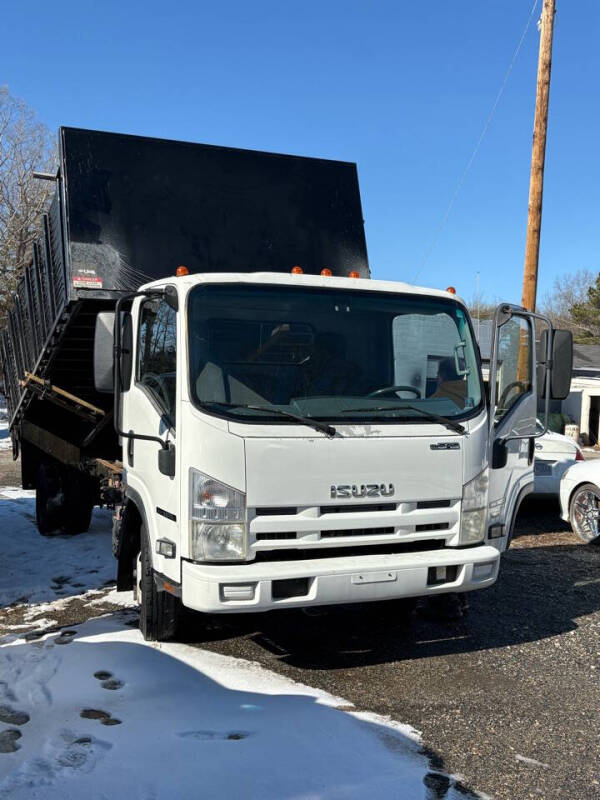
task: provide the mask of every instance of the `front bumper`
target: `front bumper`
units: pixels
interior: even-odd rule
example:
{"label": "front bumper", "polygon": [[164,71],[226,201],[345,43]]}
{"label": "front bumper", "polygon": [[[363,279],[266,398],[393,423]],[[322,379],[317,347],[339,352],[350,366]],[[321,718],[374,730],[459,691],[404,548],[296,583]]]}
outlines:
{"label": "front bumper", "polygon": [[[464,592],[487,587],[494,583],[498,574],[500,554],[496,548],[485,544],[463,550],[447,548],[437,551],[392,555],[377,555],[277,562],[263,562],[233,565],[203,565],[184,561],[182,567],[182,601],[185,606],[202,612],[217,613],[253,612],[284,608],[366,602],[453,592]],[[273,582],[307,578],[307,590],[302,595],[273,599]],[[455,580],[436,585],[428,585],[429,567],[457,567]],[[247,587],[252,587],[252,599],[236,599],[233,595],[250,591]]]}

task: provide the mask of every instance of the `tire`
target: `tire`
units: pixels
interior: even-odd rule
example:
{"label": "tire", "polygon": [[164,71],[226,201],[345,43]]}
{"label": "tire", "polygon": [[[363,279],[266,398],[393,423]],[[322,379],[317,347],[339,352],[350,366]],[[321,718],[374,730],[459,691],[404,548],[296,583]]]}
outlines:
{"label": "tire", "polygon": [[86,476],[74,469],[68,469],[63,475],[63,493],[64,499],[63,522],[63,529],[65,533],[72,535],[87,532],[90,526],[95,499],[90,481]]}
{"label": "tire", "polygon": [[181,600],[166,592],[157,590],[152,565],[148,534],[142,522],[141,533],[141,554],[136,560],[135,579],[140,605],[140,616],[139,625],[141,633],[146,641],[167,641],[176,637],[181,629],[182,607]]}
{"label": "tire", "polygon": [[62,533],[64,507],[58,470],[54,466],[43,463],[38,466],[36,485],[36,522],[38,530],[41,535],[48,536]]}
{"label": "tire", "polygon": [[600,544],[600,488],[594,484],[588,483],[578,487],[571,497],[569,511],[569,520],[573,530],[584,543],[591,544]]}

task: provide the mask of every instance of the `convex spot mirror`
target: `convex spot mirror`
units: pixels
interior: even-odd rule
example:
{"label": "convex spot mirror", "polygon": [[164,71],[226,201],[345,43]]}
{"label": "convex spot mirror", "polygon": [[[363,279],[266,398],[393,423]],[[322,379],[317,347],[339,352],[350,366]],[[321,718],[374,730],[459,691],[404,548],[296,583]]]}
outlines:
{"label": "convex spot mirror", "polygon": [[122,316],[121,341],[121,361],[120,365],[121,391],[128,391],[130,387],[133,363],[133,331],[132,318],[130,313],[126,312]]}
{"label": "convex spot mirror", "polygon": [[[539,365],[537,380],[539,397],[545,397],[546,385],[548,375],[550,380],[550,398],[554,400],[561,400],[566,398],[570,392],[573,356],[573,339],[571,331],[565,330],[553,330],[552,335],[552,346],[551,351],[552,369],[550,370],[544,365]],[[541,333],[539,356],[540,360],[545,360],[546,356],[549,330],[545,330]]]}
{"label": "convex spot mirror", "polygon": [[176,287],[172,285],[167,285],[164,290],[164,299],[168,306],[172,309],[177,312],[179,307],[178,293]]}

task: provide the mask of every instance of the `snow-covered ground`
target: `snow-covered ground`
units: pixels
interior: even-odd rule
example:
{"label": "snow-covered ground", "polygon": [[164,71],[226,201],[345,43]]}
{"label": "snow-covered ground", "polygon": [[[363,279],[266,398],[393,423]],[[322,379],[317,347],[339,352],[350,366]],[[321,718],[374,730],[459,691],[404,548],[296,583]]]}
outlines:
{"label": "snow-covered ground", "polygon": [[8,428],[8,418],[6,406],[6,402],[4,396],[0,393],[0,450],[9,450],[12,446]]}
{"label": "snow-covered ground", "polygon": [[[264,800],[339,798],[460,798],[452,780],[431,772],[413,729],[368,713],[355,713],[345,700],[293,682],[252,663],[216,654],[188,644],[145,644],[137,629],[135,611],[127,607],[105,606],[116,594],[104,585],[115,575],[110,545],[110,516],[96,510],[91,531],[81,536],[44,538],[35,531],[33,493],[0,488],[0,624],[5,634],[0,638],[0,797],[12,800],[101,798],[139,800],[167,798],[260,798]],[[99,616],[59,630],[55,621],[70,603],[89,609],[97,603]]]}

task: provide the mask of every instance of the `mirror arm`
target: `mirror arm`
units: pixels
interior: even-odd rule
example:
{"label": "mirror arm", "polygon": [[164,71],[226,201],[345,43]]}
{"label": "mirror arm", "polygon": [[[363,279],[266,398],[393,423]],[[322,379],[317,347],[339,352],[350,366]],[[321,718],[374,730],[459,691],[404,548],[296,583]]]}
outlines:
{"label": "mirror arm", "polygon": [[122,438],[154,441],[160,444],[163,450],[169,450],[169,441],[157,436],[132,433],[121,430],[120,413],[120,397],[122,389],[121,364],[121,357],[123,350],[121,344],[121,319],[122,307],[125,302],[140,297],[164,297],[165,289],[150,289],[145,291],[125,294],[120,297],[116,304],[115,313],[115,331],[113,352],[114,356],[115,379],[114,384],[114,411],[113,415],[114,425],[117,435]]}

